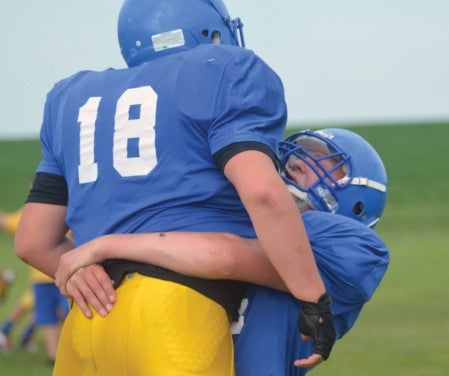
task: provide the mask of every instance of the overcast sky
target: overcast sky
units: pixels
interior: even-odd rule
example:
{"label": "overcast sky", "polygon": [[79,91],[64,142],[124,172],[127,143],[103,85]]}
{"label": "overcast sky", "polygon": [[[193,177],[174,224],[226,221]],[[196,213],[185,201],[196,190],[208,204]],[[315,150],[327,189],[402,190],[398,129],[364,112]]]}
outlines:
{"label": "overcast sky", "polygon": [[[239,17],[243,20],[247,47],[252,49],[277,71],[284,83],[289,111],[289,123],[296,125],[367,123],[385,121],[449,120],[449,0],[277,0],[226,0],[231,17]],[[0,137],[38,136],[42,116],[42,109],[46,94],[57,80],[83,69],[101,70],[110,67],[120,68],[125,66],[119,51],[116,34],[116,22],[121,0],[42,0],[36,1],[0,0],[0,45],[1,103]]]}

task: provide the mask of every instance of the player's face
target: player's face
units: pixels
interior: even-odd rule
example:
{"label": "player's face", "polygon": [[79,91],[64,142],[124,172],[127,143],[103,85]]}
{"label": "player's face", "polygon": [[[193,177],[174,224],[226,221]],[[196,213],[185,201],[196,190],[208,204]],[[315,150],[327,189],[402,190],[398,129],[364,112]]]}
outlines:
{"label": "player's face", "polygon": [[[288,164],[287,169],[289,177],[293,180],[299,185],[305,189],[307,189],[316,182],[319,178],[311,167],[301,159],[292,157]],[[321,164],[326,170],[330,170],[337,162],[336,160],[330,158],[321,160]],[[340,168],[332,173],[333,179],[334,177],[337,181],[345,176],[344,171]],[[324,156],[324,154],[317,152],[312,152],[313,155],[318,158]],[[317,166],[310,158],[309,161],[312,165]]]}

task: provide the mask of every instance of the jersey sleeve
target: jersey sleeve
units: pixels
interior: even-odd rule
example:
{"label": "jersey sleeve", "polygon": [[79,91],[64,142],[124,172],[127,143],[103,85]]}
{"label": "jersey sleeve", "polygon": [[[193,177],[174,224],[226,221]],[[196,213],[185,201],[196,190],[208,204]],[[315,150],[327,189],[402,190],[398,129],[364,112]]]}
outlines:
{"label": "jersey sleeve", "polygon": [[193,49],[185,56],[176,81],[176,106],[185,117],[191,121],[192,133],[197,129],[201,137],[207,137],[211,155],[234,143],[251,142],[264,144],[277,155],[277,144],[284,132],[287,118],[287,112],[282,82],[276,73],[261,59],[250,50],[234,46],[204,44]]}
{"label": "jersey sleeve", "polygon": [[40,136],[42,152],[43,158],[39,164],[36,172],[44,172],[53,174],[58,175],[62,175],[62,172],[59,166],[55,157],[53,146],[54,130],[52,124],[52,117],[54,96],[52,91],[47,94],[46,103],[45,101],[43,120],[40,132]]}
{"label": "jersey sleeve", "polygon": [[327,289],[333,299],[333,309],[338,337],[340,337],[353,326],[364,304],[371,299],[384,276],[390,261],[388,248],[382,240],[374,231],[363,224],[352,219],[335,214],[313,211],[309,211],[303,215],[305,225],[317,264],[319,270]]}
{"label": "jersey sleeve", "polygon": [[67,108],[64,101],[67,101],[67,90],[73,82],[85,75],[85,71],[81,71],[56,83],[52,89],[48,93],[45,101],[43,119],[40,134],[40,138],[43,157],[36,170],[37,173],[42,172],[63,176],[64,172],[62,167],[63,145],[64,128],[63,115]]}
{"label": "jersey sleeve", "polygon": [[275,72],[256,55],[248,50],[240,49],[235,49],[224,69],[221,81],[221,89],[217,94],[217,99],[215,103],[215,117],[209,132],[209,139],[212,155],[233,143],[253,141],[265,144],[277,155],[277,143],[281,138],[285,129],[287,113],[282,82]]}

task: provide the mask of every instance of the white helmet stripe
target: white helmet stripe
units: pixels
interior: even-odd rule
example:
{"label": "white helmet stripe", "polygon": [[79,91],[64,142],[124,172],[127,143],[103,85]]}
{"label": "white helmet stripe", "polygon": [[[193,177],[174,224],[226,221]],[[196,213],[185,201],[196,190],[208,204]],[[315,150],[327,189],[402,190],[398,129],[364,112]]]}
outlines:
{"label": "white helmet stripe", "polygon": [[362,177],[356,177],[352,179],[351,184],[354,185],[365,186],[378,190],[382,192],[386,192],[387,188],[384,184]]}

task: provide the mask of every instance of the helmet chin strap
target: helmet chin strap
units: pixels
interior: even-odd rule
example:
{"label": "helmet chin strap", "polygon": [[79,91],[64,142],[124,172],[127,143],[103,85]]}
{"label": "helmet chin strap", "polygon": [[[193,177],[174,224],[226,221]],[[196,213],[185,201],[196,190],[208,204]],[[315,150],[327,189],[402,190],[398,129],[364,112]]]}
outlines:
{"label": "helmet chin strap", "polygon": [[312,210],[316,210],[316,209],[308,197],[307,193],[306,193],[302,191],[290,184],[285,185],[290,193],[291,193],[295,200],[297,206],[300,210],[301,211]]}

